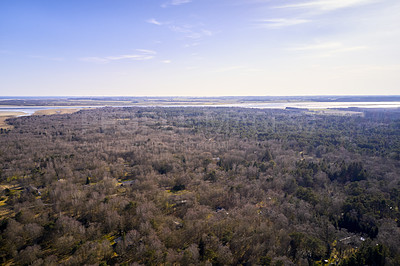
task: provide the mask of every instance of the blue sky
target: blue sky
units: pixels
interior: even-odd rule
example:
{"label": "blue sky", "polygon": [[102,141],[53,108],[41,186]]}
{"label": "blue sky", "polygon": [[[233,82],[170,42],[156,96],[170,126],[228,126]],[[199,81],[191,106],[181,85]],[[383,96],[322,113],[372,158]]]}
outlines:
{"label": "blue sky", "polygon": [[380,94],[391,95],[400,94],[400,1],[394,0],[165,0],[0,0],[0,96],[78,96],[85,95],[173,96],[272,95],[347,95]]}

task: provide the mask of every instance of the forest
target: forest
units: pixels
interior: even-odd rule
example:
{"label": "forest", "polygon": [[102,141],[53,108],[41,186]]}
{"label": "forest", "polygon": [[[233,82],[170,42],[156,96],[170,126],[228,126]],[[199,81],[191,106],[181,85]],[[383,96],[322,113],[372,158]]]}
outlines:
{"label": "forest", "polygon": [[4,265],[288,265],[400,265],[400,109],[362,109],[361,115],[324,115],[296,109],[280,110],[213,107],[103,107],[74,113],[12,118],[7,121],[13,128],[0,130],[0,262]]}

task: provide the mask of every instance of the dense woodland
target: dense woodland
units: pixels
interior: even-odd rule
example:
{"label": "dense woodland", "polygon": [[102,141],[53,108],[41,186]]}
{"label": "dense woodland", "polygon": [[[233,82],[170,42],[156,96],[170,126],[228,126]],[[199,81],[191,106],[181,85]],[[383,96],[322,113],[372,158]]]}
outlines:
{"label": "dense woodland", "polygon": [[228,108],[133,108],[101,108],[63,115],[21,117],[8,120],[14,129],[0,131],[0,218],[0,262],[21,265],[139,265],[329,265],[400,265],[400,110],[364,110],[362,115],[343,116],[319,115],[302,110],[271,110]]}

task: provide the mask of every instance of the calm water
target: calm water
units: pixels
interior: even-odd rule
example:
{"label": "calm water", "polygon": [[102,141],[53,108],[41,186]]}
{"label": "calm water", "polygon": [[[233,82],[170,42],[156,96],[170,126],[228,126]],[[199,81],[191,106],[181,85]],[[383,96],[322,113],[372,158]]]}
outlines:
{"label": "calm water", "polygon": [[[95,107],[87,106],[69,106],[55,107],[45,106],[47,107],[37,106],[32,107],[20,106],[9,106],[5,107],[0,107],[0,112],[22,112],[26,114],[20,116],[27,116],[31,115],[37,111],[41,110],[58,109],[67,109],[86,108],[93,108]],[[98,107],[100,106],[95,106]]]}

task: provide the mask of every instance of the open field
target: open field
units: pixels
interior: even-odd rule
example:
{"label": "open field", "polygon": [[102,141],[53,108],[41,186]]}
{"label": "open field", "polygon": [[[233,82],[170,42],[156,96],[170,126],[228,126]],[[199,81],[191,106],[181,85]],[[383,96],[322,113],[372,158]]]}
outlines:
{"label": "open field", "polygon": [[45,115],[62,114],[69,114],[74,113],[80,110],[81,110],[81,108],[77,108],[71,109],[59,108],[61,109],[54,109],[40,110],[36,111],[33,115]]}
{"label": "open field", "polygon": [[0,110],[0,128],[7,129],[12,129],[12,126],[8,125],[5,120],[8,120],[6,119],[11,118],[17,116],[23,115],[26,113],[20,112],[1,112]]}
{"label": "open field", "polygon": [[326,115],[345,116],[364,116],[364,113],[360,111],[343,110],[331,109],[310,109],[308,110],[310,114]]}
{"label": "open field", "polygon": [[[0,128],[7,129],[12,129],[13,127],[6,122],[7,119],[23,115],[27,115],[27,113],[23,112],[2,111],[0,111]],[[83,108],[75,108],[71,109],[61,108],[57,108],[59,109],[54,109],[40,110],[36,111],[33,115],[38,115],[36,116],[43,115],[64,114],[70,114],[78,111],[82,109]]]}
{"label": "open field", "polygon": [[[71,114],[76,112],[82,109],[83,108],[56,108],[58,109],[53,109],[39,110],[34,112],[33,115],[37,116],[44,115],[65,114]],[[27,115],[27,113],[18,111],[15,112],[11,111],[0,111],[0,128],[7,129],[12,129],[13,127],[6,122],[7,119],[23,115]]]}

